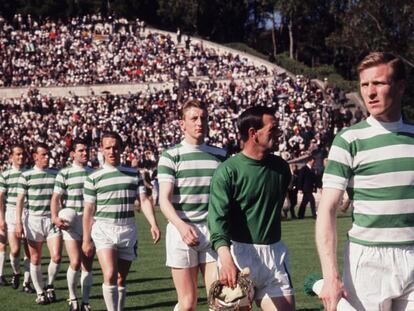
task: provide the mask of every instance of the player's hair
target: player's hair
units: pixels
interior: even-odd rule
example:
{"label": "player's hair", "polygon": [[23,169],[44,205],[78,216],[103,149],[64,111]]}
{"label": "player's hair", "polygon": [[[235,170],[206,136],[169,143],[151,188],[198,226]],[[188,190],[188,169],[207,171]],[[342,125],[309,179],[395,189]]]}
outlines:
{"label": "player's hair", "polygon": [[377,66],[383,64],[389,65],[392,69],[392,79],[395,81],[406,80],[406,72],[404,62],[398,57],[390,53],[382,52],[372,52],[365,57],[359,64],[357,68],[358,74],[359,74],[366,69]]}
{"label": "player's hair", "polygon": [[112,138],[116,140],[117,141],[121,151],[123,148],[123,142],[121,136],[117,133],[113,131],[107,131],[109,132],[104,132],[102,136],[101,137],[101,146],[102,144],[104,139],[107,138]]}
{"label": "player's hair", "polygon": [[49,151],[49,147],[46,143],[40,142],[38,142],[34,145],[32,153],[37,153],[38,149],[41,148],[45,149]]}
{"label": "player's hair", "polygon": [[10,150],[10,154],[11,156],[14,152],[14,149],[17,148],[19,148],[23,150],[23,153],[25,153],[25,148],[23,144],[19,143],[15,143],[11,145]]}
{"label": "player's hair", "polygon": [[184,118],[186,111],[192,108],[198,108],[207,111],[207,107],[206,107],[205,103],[202,102],[196,99],[192,100],[190,100],[184,103],[181,109],[180,114],[181,119],[185,119]]}
{"label": "player's hair", "polygon": [[75,138],[71,143],[70,147],[70,151],[74,151],[73,152],[76,150],[76,146],[79,144],[81,144],[87,146],[86,140],[79,138]]}
{"label": "player's hair", "polygon": [[248,140],[249,136],[248,132],[250,128],[254,128],[256,130],[260,130],[263,126],[263,115],[270,115],[275,116],[275,111],[271,108],[263,106],[254,106],[247,109],[239,116],[237,124],[239,131],[241,139],[244,143]]}

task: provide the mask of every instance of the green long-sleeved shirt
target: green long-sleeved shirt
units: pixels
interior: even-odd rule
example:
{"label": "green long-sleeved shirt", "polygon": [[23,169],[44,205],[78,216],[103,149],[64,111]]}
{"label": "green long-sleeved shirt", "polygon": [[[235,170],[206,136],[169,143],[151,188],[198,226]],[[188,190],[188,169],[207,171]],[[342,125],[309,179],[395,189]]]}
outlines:
{"label": "green long-sleeved shirt", "polygon": [[208,225],[210,233],[210,240],[215,250],[224,245],[229,246],[232,240],[243,243],[260,244],[268,245],[279,241],[281,237],[280,215],[291,175],[287,162],[281,158],[270,154],[265,159],[258,161],[250,158],[239,152],[237,155],[227,160],[219,166],[214,175],[211,184],[208,214]]}

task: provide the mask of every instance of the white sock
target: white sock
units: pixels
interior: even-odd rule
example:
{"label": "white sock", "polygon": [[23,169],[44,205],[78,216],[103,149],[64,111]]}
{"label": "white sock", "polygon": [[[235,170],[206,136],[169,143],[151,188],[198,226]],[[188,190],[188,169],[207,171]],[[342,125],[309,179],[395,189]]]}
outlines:
{"label": "white sock", "polygon": [[42,293],[43,293],[44,284],[41,270],[41,265],[38,265],[30,264],[30,272],[33,283],[34,286],[38,295]]}
{"label": "white sock", "polygon": [[92,288],[93,280],[92,272],[82,271],[81,274],[81,284],[82,298],[82,302],[87,304],[88,302],[89,304],[89,299],[91,288]]}
{"label": "white sock", "polygon": [[5,251],[1,251],[3,252],[0,252],[0,276],[3,276],[4,265],[5,261],[6,255]]}
{"label": "white sock", "polygon": [[14,274],[20,274],[20,257],[13,257],[11,253],[9,254],[10,262],[11,266]]}
{"label": "white sock", "polygon": [[55,280],[57,275],[59,271],[60,265],[60,263],[56,263],[51,260],[49,265],[48,268],[48,285],[52,285]]}
{"label": "white sock", "polygon": [[124,309],[126,294],[126,287],[124,287],[118,286],[118,311],[122,311]]}
{"label": "white sock", "polygon": [[103,284],[102,287],[104,299],[107,311],[118,311],[118,289],[116,285],[107,285]]}
{"label": "white sock", "polygon": [[30,260],[29,258],[25,256],[24,259],[24,283],[30,283]]}
{"label": "white sock", "polygon": [[79,275],[79,271],[73,270],[69,265],[67,272],[67,280],[69,295],[69,299],[73,300],[77,298],[76,291],[78,275]]}
{"label": "white sock", "polygon": [[174,308],[173,311],[179,311],[179,304],[177,303]]}

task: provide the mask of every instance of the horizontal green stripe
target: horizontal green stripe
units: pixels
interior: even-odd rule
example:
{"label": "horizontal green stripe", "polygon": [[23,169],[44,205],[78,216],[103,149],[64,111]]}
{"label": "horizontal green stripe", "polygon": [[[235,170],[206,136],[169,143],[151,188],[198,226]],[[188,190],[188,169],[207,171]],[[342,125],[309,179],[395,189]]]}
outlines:
{"label": "horizontal green stripe", "polygon": [[53,190],[54,186],[54,183],[49,183],[51,184],[44,183],[46,184],[30,185],[29,188],[31,190],[41,190],[46,189],[46,190],[48,189]]}
{"label": "horizontal green stripe", "polygon": [[135,217],[134,211],[130,211],[114,212],[99,212],[97,211],[95,215],[95,217],[107,218],[112,219],[120,219],[131,218]]}
{"label": "horizontal green stripe", "polygon": [[343,137],[338,134],[335,138],[332,144],[332,146],[335,146],[342,149],[346,150],[348,153],[349,149],[349,144]]}
{"label": "horizontal green stripe", "polygon": [[221,162],[221,159],[217,156],[213,154],[211,154],[207,152],[193,152],[195,153],[190,153],[180,154],[179,157],[179,162],[194,161],[201,161],[205,160],[212,161],[216,161]]}
{"label": "horizontal green stripe", "polygon": [[73,178],[84,177],[86,177],[88,175],[86,171],[80,171],[76,172],[72,172],[67,175],[66,179],[69,180]]}
{"label": "horizontal green stripe", "polygon": [[409,158],[388,159],[388,160],[377,161],[361,165],[356,169],[356,175],[364,175],[364,176],[395,172],[410,171],[414,171],[414,154],[413,157]]}
{"label": "horizontal green stripe", "polygon": [[215,169],[203,169],[197,168],[199,169],[195,169],[181,170],[176,173],[176,178],[197,177],[213,176]]}
{"label": "horizontal green stripe", "polygon": [[158,167],[158,174],[165,174],[174,176],[175,175],[175,171],[172,169],[166,166],[160,165]]}
{"label": "horizontal green stripe", "polygon": [[372,188],[366,189],[368,188],[348,188],[347,190],[351,200],[380,201],[397,200],[410,199],[414,199],[414,188],[411,184],[406,186],[399,186],[379,188],[372,189]]}
{"label": "horizontal green stripe", "polygon": [[97,189],[97,193],[102,194],[110,192],[123,191],[129,190],[133,191],[137,189],[138,187],[138,185],[137,184],[129,183],[121,183],[123,184],[117,183],[119,184],[113,184],[106,186],[101,186]]}
{"label": "horizontal green stripe", "polygon": [[183,212],[190,211],[207,211],[208,209],[208,203],[173,203],[174,208],[179,211],[185,211]]}
{"label": "horizontal green stripe", "polygon": [[83,200],[83,195],[81,194],[77,195],[69,195],[65,196],[66,200]]}
{"label": "horizontal green stripe", "polygon": [[401,144],[410,145],[414,145],[414,141],[413,137],[405,133],[390,133],[382,135],[378,135],[374,137],[358,140],[359,151],[364,151],[371,150],[377,148],[381,148],[385,146],[399,145]]}
{"label": "horizontal green stripe", "polygon": [[69,191],[74,190],[83,189],[84,183],[82,182],[80,183],[72,184],[68,184],[67,189]]}
{"label": "horizontal green stripe", "polygon": [[17,197],[18,194],[15,192],[8,192],[7,194],[7,198],[9,198],[14,197],[12,198]]}
{"label": "horizontal green stripe", "polygon": [[84,195],[95,196],[96,194],[96,190],[90,189],[85,187],[85,188],[83,189]]}
{"label": "horizontal green stripe", "polygon": [[127,205],[134,204],[134,203],[136,199],[135,197],[131,198],[128,197],[124,198],[118,198],[106,199],[98,200],[97,203],[98,206],[117,205],[124,205],[129,204]]}
{"label": "horizontal green stripe", "polygon": [[113,171],[105,173],[99,176],[95,177],[95,182],[113,178],[115,182],[117,177],[118,178],[127,177],[138,178],[138,172],[136,171],[129,171],[131,172],[124,171],[120,171],[116,170],[118,171]]}
{"label": "horizontal green stripe", "polygon": [[42,206],[30,206],[29,204],[29,210],[34,211],[50,211],[50,205]]}
{"label": "horizontal green stripe", "polygon": [[28,198],[28,200],[31,201],[36,201],[47,200],[51,200],[52,194],[36,195],[30,195],[29,193]]}
{"label": "horizontal green stripe", "polygon": [[399,228],[414,227],[414,213],[407,214],[389,215],[369,215],[357,213],[354,213],[353,216],[355,224],[361,227],[372,228]]}
{"label": "horizontal green stripe", "polygon": [[175,186],[173,195],[194,195],[205,194],[209,194],[210,190],[210,186],[190,186],[188,187],[176,187]]}
{"label": "horizontal green stripe", "polygon": [[414,240],[406,241],[391,241],[393,242],[387,241],[367,241],[348,236],[350,242],[367,246],[402,246],[407,245],[405,246],[414,245]]}
{"label": "horizontal green stripe", "polygon": [[333,175],[341,177],[348,179],[352,176],[352,171],[350,167],[342,163],[338,162],[334,160],[329,160],[328,162],[324,173]]}

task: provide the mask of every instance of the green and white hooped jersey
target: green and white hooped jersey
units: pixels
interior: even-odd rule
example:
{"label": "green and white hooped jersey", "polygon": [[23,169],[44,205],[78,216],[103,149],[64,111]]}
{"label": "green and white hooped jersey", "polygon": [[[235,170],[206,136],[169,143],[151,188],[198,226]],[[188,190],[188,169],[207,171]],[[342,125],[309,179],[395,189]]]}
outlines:
{"label": "green and white hooped jersey", "polygon": [[216,169],[226,158],[226,150],[210,146],[205,144],[199,145],[192,145],[182,141],[181,143],[170,149],[163,152],[160,158],[158,166],[158,178],[159,182],[168,182],[174,184],[172,200],[173,205],[179,217],[184,220],[195,223],[206,222],[207,218],[210,187],[210,183],[213,175]]}
{"label": "green and white hooped jersey", "polygon": [[143,182],[137,169],[129,167],[121,166],[114,167],[104,163],[103,167],[90,174],[86,179],[84,185],[84,203],[91,203],[96,205],[96,212],[94,218],[97,221],[101,221],[120,225],[135,224],[134,203],[137,198],[139,193],[145,193]]}
{"label": "green and white hooped jersey", "polygon": [[54,181],[57,174],[57,170],[48,168],[46,169],[40,169],[35,166],[35,167],[22,173],[18,180],[17,191],[18,194],[23,194],[26,196],[28,204],[28,211],[29,215],[44,216],[50,216],[50,204],[54,186]]}
{"label": "green and white hooped jersey", "polygon": [[414,245],[414,126],[402,122],[384,123],[378,121],[371,117],[343,131],[336,136],[329,154],[328,162],[323,179],[323,188],[334,188],[348,191],[350,199],[354,201],[353,224],[351,229],[348,233],[350,241],[365,245],[391,246],[396,245]]}
{"label": "green and white hooped jersey", "polygon": [[0,174],[0,192],[5,193],[6,205],[6,209],[16,209],[17,188],[18,180],[20,176],[24,170],[20,170],[12,166]]}
{"label": "green and white hooped jersey", "polygon": [[60,170],[57,175],[55,180],[53,193],[54,192],[62,196],[62,207],[75,209],[78,214],[82,214],[83,210],[83,194],[84,182],[88,174],[90,174],[93,170],[92,168],[85,166],[85,167],[74,164]]}

